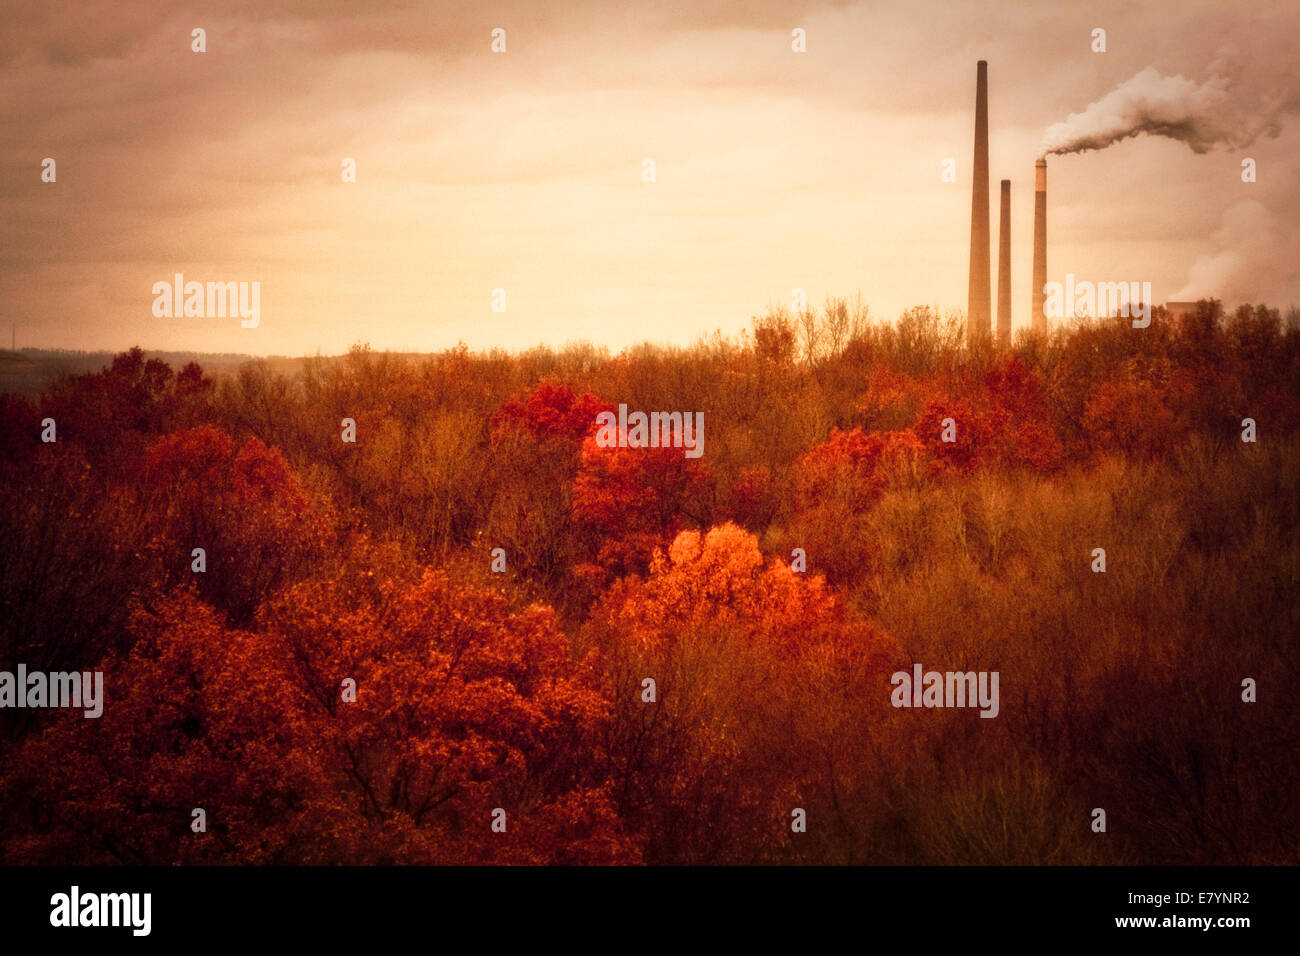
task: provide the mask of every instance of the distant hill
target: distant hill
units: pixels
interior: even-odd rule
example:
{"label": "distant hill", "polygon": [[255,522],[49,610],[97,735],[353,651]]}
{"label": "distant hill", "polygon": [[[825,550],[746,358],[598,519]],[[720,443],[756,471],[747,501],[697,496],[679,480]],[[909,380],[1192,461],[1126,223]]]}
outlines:
{"label": "distant hill", "polygon": [[[116,353],[34,349],[30,348],[16,351],[0,350],[0,393],[14,393],[30,398],[37,396],[53,383],[66,376],[97,372],[110,364]],[[176,371],[191,361],[199,363],[210,374],[230,373],[256,358],[245,354],[223,353],[173,352],[145,350],[146,359],[162,359]],[[267,359],[272,365],[297,367],[302,360],[276,357]]]}

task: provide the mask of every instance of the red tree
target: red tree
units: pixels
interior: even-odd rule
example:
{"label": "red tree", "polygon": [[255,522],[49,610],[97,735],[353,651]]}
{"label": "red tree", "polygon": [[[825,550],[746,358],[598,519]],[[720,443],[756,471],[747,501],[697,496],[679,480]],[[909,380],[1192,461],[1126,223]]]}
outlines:
{"label": "red tree", "polygon": [[[27,742],[3,774],[7,799],[24,803],[33,825],[6,835],[7,854],[17,862],[252,863],[634,863],[639,855],[611,807],[607,762],[600,744],[608,710],[587,661],[574,662],[548,608],[512,611],[494,590],[453,585],[442,572],[403,582],[376,575],[371,562],[295,585],[266,607],[250,629],[234,629],[192,595],[180,593],[135,616],[136,645],[128,655],[104,662],[108,704],[98,721],[70,713]],[[207,833],[190,832],[192,808],[206,810]],[[505,832],[490,827],[496,809],[505,810]],[[346,680],[355,681],[355,700],[347,700]]]}

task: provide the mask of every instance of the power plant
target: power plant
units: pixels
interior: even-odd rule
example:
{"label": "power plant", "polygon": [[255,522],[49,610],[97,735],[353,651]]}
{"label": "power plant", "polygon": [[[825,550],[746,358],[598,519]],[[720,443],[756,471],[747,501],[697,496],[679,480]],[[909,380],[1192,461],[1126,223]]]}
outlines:
{"label": "power plant", "polygon": [[999,241],[998,303],[996,331],[998,348],[1005,349],[1011,346],[1010,231],[1010,180],[1003,179],[1001,183]]}
{"label": "power plant", "polygon": [[979,60],[977,67],[977,78],[974,155],[972,167],[972,204],[970,262],[968,305],[968,344],[972,347],[990,333],[990,269],[988,138],[988,92],[987,61]]}
{"label": "power plant", "polygon": [[1044,311],[1044,289],[1047,279],[1046,257],[1047,253],[1046,236],[1046,157],[1040,157],[1035,163],[1035,198],[1033,251],[1031,332],[1036,336],[1047,336],[1047,323]]}
{"label": "power plant", "polygon": [[[992,330],[990,277],[991,273],[989,208],[988,72],[986,60],[977,63],[977,74],[972,193],[971,234],[967,316],[967,340],[970,347],[988,338]],[[1047,326],[1044,310],[1046,274],[1046,157],[1038,157],[1035,166],[1031,333],[1046,336]],[[1010,238],[1010,180],[1002,179],[1000,183],[999,256],[996,343],[999,348],[1009,348],[1011,343]]]}

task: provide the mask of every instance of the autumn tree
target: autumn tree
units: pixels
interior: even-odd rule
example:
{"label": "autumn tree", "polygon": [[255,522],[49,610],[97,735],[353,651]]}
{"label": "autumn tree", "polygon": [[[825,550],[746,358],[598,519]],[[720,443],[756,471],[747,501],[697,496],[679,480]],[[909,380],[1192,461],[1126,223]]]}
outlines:
{"label": "autumn tree", "polygon": [[931,398],[911,428],[930,453],[939,470],[966,474],[981,467],[1051,470],[1061,463],[1062,447],[1053,427],[1045,390],[1040,379],[1032,373],[1018,356],[1013,355],[985,375],[981,387],[960,395],[951,393]]}
{"label": "autumn tree", "polygon": [[526,394],[504,402],[492,417],[491,449],[494,465],[494,481],[483,543],[506,550],[513,569],[549,588],[553,600],[560,600],[574,586],[570,579],[573,565],[581,559],[585,542],[574,528],[574,481],[578,473],[583,440],[595,432],[597,414],[611,407],[589,392],[579,394],[565,384],[547,378]]}
{"label": "autumn tree", "polygon": [[868,433],[856,428],[847,431],[833,430],[828,440],[812,448],[797,461],[792,471],[794,510],[787,530],[781,537],[784,552],[799,548],[837,585],[859,580],[874,564],[878,544],[867,530],[869,513],[888,488],[917,488],[925,481],[933,460],[922,442],[909,430]]}
{"label": "autumn tree", "polygon": [[1088,400],[1083,416],[1082,424],[1090,446],[1095,450],[1121,453],[1140,458],[1156,457],[1171,449],[1186,434],[1186,426],[1176,413],[1168,389],[1144,375],[1131,362],[1119,374],[1100,385]]}
{"label": "autumn tree", "polygon": [[249,622],[264,597],[304,569],[331,542],[332,524],[328,508],[312,501],[282,454],[252,436],[239,446],[228,434],[211,424],[159,437],[145,451],[132,492],[147,552],[158,559],[162,572],[159,587],[164,590],[180,581],[193,580],[204,599],[230,614],[234,623]]}
{"label": "autumn tree", "polygon": [[[615,584],[593,610],[584,636],[605,655],[615,713],[609,745],[620,781],[616,794],[623,817],[647,837],[647,860],[660,863],[747,862],[787,858],[791,807],[826,799],[824,760],[846,770],[842,762],[870,732],[869,714],[884,697],[885,672],[899,652],[891,638],[850,614],[820,576],[797,574],[781,561],[765,562],[752,535],[730,523],[702,533],[686,530],[654,558],[648,577],[629,577]],[[867,702],[850,717],[832,713],[813,698],[827,692],[841,701]]]}
{"label": "autumn tree", "polygon": [[708,502],[703,499],[710,480],[709,469],[698,460],[686,458],[681,448],[665,447],[654,448],[600,447],[593,436],[584,440],[573,488],[573,516],[599,534],[601,542],[595,560],[588,573],[591,580],[607,580],[609,574],[618,575],[646,568],[654,548],[667,543],[672,536],[707,513]]}
{"label": "autumn tree", "polygon": [[139,347],[116,355],[108,366],[98,373],[74,376],[58,383],[40,400],[40,416],[55,418],[61,440],[78,443],[95,467],[118,472],[138,454],[151,437],[175,427],[195,424],[210,414],[212,383],[197,364],[191,362],[178,377],[161,359],[147,359]]}
{"label": "autumn tree", "polygon": [[[638,853],[614,812],[602,739],[609,706],[597,688],[590,661],[575,661],[548,608],[513,610],[493,590],[455,584],[439,571],[413,575],[364,546],[332,575],[301,581],[268,604],[248,628],[233,628],[191,592],[180,591],[136,612],[132,651],[102,663],[111,703],[98,721],[69,713],[28,742],[5,769],[1,788],[22,824],[5,833],[6,859],[26,863],[595,863],[636,862]],[[207,813],[207,832],[191,832],[191,810],[199,806]],[[504,833],[490,827],[497,808],[505,811]]]}

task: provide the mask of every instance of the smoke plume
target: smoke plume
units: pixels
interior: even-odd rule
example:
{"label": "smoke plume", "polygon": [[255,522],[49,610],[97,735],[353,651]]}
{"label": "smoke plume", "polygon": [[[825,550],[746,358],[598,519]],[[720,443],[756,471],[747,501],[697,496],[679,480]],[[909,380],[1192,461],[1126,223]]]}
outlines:
{"label": "smoke plume", "polygon": [[1218,145],[1244,147],[1263,134],[1278,136],[1281,101],[1260,105],[1253,114],[1242,107],[1233,94],[1233,84],[1227,75],[1217,73],[1201,85],[1180,75],[1166,76],[1149,66],[1088,107],[1047,128],[1041,149],[1041,155],[1100,150],[1127,138],[1145,134],[1170,138],[1186,143],[1195,153],[1205,153]]}
{"label": "smoke plume", "polygon": [[1230,206],[1223,215],[1219,229],[1213,235],[1209,250],[1198,256],[1190,269],[1187,283],[1171,296],[1176,300],[1193,300],[1203,297],[1218,297],[1226,304],[1287,301],[1281,298],[1293,292],[1294,263],[1300,256],[1300,237],[1286,229],[1281,218],[1263,204],[1253,199]]}

